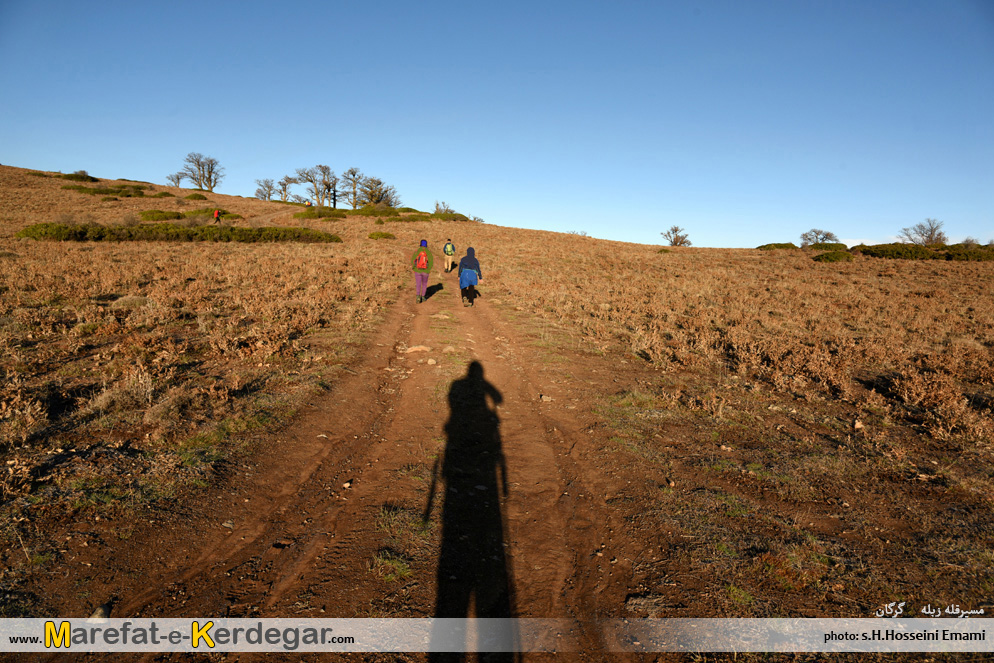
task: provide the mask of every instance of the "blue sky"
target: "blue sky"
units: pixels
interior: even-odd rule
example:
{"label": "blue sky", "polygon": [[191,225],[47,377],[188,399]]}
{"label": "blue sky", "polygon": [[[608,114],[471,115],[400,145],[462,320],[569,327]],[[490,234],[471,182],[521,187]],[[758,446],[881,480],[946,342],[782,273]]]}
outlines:
{"label": "blue sky", "polygon": [[989,0],[869,2],[407,2],[52,2],[44,0],[0,0],[0,163],[164,183],[191,150],[216,157],[227,170],[220,193],[251,196],[258,178],[278,179],[300,167],[327,164],[339,173],[352,165],[395,186],[405,205],[432,210],[435,199],[495,224],[561,231],[584,231],[597,238],[661,244],[660,232],[675,224],[684,227],[696,246],[749,247],[772,241],[795,241],[809,228],[829,229],[845,241],[889,242],[903,227],[936,217],[952,238],[994,239],[994,3]]}

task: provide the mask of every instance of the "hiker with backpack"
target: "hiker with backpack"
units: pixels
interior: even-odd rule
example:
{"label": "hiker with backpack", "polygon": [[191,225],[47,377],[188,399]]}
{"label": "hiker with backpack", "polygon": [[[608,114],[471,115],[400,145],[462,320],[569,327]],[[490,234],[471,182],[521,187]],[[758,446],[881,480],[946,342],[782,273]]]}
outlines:
{"label": "hiker with backpack", "polygon": [[466,254],[460,261],[458,267],[458,273],[462,299],[464,306],[473,306],[473,301],[480,294],[474,289],[482,275],[479,262],[475,256],[475,248],[469,247]]}
{"label": "hiker with backpack", "polygon": [[219,209],[215,209],[213,215],[213,217],[214,223],[219,224],[221,219],[220,220],[221,213]]}
{"label": "hiker with backpack", "polygon": [[433,257],[431,251],[427,248],[428,244],[427,240],[421,239],[419,247],[412,256],[412,267],[414,272],[416,289],[416,299],[417,303],[421,303],[425,300],[429,275],[433,265]]}
{"label": "hiker with backpack", "polygon": [[447,243],[443,246],[443,252],[445,256],[445,273],[451,272],[455,267],[454,255],[456,250],[454,245],[451,239],[447,239]]}

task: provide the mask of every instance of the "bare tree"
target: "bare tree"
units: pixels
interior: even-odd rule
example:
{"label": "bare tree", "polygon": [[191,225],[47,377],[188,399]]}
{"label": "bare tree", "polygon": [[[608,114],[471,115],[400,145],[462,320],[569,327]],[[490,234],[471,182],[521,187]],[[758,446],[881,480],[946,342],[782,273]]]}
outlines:
{"label": "bare tree", "polygon": [[839,241],[836,235],[831,232],[818,229],[811,229],[800,236],[802,248],[812,244],[831,242],[837,242]]}
{"label": "bare tree", "polygon": [[297,179],[291,176],[286,175],[278,182],[277,187],[278,194],[282,202],[287,202],[290,197],[290,187],[299,183]]}
{"label": "bare tree", "polygon": [[378,178],[372,177],[365,177],[360,184],[359,191],[359,201],[363,206],[368,205],[385,205],[391,207],[397,207],[400,203],[399,197],[394,187],[386,184]]}
{"label": "bare tree", "polygon": [[454,213],[454,210],[444,201],[440,202],[435,200],[435,214],[444,213]]}
{"label": "bare tree", "polygon": [[320,172],[321,177],[320,182],[325,200],[331,203],[332,208],[337,209],[337,204],[339,192],[337,188],[339,179],[334,172],[328,166],[318,165],[317,168]]}
{"label": "bare tree", "polygon": [[167,176],[166,180],[173,186],[179,188],[184,180],[186,179],[186,174],[182,172],[178,172]]}
{"label": "bare tree", "polygon": [[364,177],[358,168],[352,167],[342,173],[341,179],[343,186],[343,194],[347,203],[354,209],[359,208],[360,198],[360,187],[363,181]]}
{"label": "bare tree", "polygon": [[314,201],[317,206],[322,206],[324,199],[324,189],[322,185],[320,166],[312,168],[298,168],[296,171],[296,178],[299,183],[308,185],[306,192]]}
{"label": "bare tree", "polygon": [[660,234],[668,241],[670,246],[683,247],[688,247],[692,245],[688,238],[688,234],[683,229],[678,226],[674,225],[667,231]]}
{"label": "bare tree", "polygon": [[295,194],[289,197],[291,201],[297,203],[301,203],[301,204],[309,202],[308,198]]}
{"label": "bare tree", "polygon": [[899,236],[902,241],[909,242],[923,246],[933,246],[947,243],[948,239],[945,233],[941,229],[944,223],[930,218],[909,228],[903,228]]}
{"label": "bare tree", "polygon": [[262,200],[271,201],[276,189],[274,181],[268,178],[255,181],[258,186],[255,193],[255,197]]}
{"label": "bare tree", "polygon": [[190,152],[184,161],[185,165],[181,172],[195,184],[196,188],[213,192],[224,176],[224,170],[216,159],[212,157],[206,157],[200,153]]}

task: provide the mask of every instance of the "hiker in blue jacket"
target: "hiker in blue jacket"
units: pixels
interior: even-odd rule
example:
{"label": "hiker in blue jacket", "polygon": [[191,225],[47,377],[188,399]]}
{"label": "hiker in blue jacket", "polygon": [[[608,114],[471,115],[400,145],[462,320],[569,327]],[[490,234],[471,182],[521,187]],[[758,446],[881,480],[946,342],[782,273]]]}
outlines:
{"label": "hiker in blue jacket", "polygon": [[460,261],[458,267],[458,273],[462,299],[464,306],[473,306],[473,301],[480,294],[474,289],[482,275],[479,262],[475,256],[474,248],[468,247],[465,255]]}

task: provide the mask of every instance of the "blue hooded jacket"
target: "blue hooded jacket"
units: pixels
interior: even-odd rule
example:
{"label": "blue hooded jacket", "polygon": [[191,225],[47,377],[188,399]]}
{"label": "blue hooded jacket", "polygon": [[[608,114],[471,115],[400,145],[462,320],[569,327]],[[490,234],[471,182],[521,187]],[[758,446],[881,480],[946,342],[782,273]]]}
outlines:
{"label": "blue hooded jacket", "polygon": [[[460,288],[470,285],[476,285],[478,278],[482,277],[479,261],[475,257],[475,248],[469,247],[465,256],[460,261],[458,267],[458,273],[460,281]],[[466,272],[466,276],[464,278],[464,272]]]}

